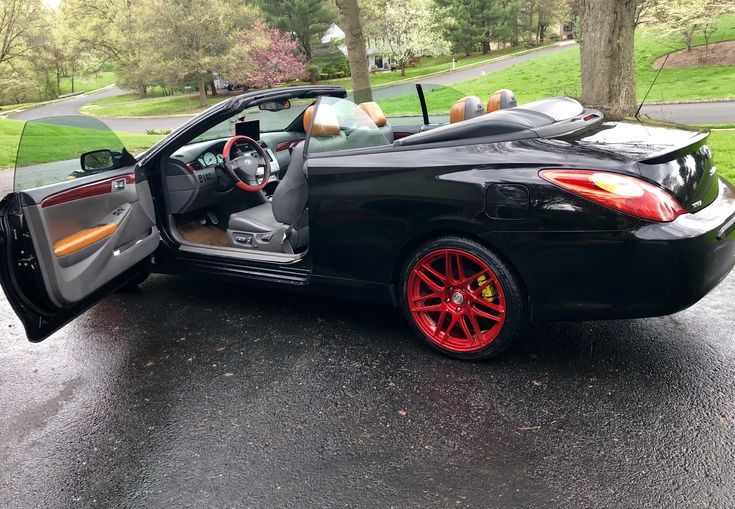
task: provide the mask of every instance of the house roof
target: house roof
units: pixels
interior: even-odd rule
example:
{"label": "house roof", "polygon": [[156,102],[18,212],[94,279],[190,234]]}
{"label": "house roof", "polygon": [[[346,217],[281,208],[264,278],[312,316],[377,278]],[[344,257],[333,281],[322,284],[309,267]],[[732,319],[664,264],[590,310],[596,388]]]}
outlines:
{"label": "house roof", "polygon": [[345,33],[337,24],[333,23],[330,26],[322,37],[321,42],[325,44],[338,40],[343,40],[345,37]]}

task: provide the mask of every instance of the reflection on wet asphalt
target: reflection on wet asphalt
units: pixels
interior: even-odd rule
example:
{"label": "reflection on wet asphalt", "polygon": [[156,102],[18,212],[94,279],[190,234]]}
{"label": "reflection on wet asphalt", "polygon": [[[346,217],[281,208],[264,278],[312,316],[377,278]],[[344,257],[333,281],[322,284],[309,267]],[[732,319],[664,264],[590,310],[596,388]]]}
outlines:
{"label": "reflection on wet asphalt", "polygon": [[535,325],[528,338],[495,363],[464,363],[437,356],[416,341],[397,310],[234,285],[155,275],[137,293],[115,294],[43,343],[29,344],[3,295],[0,301],[0,507],[333,507],[645,507],[733,507],[735,500],[735,331],[735,274],[694,308],[670,317],[636,321]]}

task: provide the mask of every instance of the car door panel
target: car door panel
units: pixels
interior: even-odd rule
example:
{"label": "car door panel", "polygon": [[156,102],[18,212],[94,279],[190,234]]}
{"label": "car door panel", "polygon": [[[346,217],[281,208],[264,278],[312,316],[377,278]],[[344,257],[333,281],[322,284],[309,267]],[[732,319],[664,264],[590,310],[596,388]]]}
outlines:
{"label": "car door panel", "polygon": [[146,258],[157,248],[159,237],[155,224],[152,199],[146,180],[137,181],[132,167],[117,171],[114,175],[105,174],[104,178],[82,185],[74,181],[48,186],[28,193],[23,206],[23,214],[28,226],[49,300],[60,308],[68,307],[90,295],[118,275]]}
{"label": "car door panel", "polygon": [[40,341],[115,289],[140,273],[159,244],[160,238],[156,225],[154,205],[148,181],[134,165],[78,179],[74,179],[25,190],[7,196],[3,202],[2,232],[6,245],[2,247],[2,285],[11,303],[24,324],[29,340]]}

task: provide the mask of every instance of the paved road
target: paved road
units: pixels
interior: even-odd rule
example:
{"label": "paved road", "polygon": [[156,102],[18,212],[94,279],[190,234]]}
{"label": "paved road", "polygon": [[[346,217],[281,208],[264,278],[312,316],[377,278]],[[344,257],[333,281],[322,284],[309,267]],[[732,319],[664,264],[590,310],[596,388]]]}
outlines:
{"label": "paved road", "polygon": [[662,105],[644,105],[641,111],[642,115],[657,119],[665,120],[685,124],[722,124],[735,123],[735,102],[714,102],[710,103],[697,103]]}
{"label": "paved road", "polygon": [[434,354],[417,342],[397,310],[240,286],[154,275],[138,293],[114,295],[42,344],[29,344],[3,296],[0,301],[0,507],[525,507],[735,507],[735,318],[732,312],[735,274],[693,309],[666,318],[614,322],[538,325],[501,360],[489,363],[459,363]]}

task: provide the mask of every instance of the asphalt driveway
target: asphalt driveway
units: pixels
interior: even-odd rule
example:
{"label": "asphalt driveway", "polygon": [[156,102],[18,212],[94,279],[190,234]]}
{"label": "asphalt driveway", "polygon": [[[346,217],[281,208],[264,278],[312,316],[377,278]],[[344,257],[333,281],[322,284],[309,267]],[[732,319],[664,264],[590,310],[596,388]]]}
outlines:
{"label": "asphalt driveway", "polygon": [[489,363],[463,363],[438,356],[417,343],[397,310],[220,283],[154,275],[137,294],[116,294],[40,345],[29,344],[3,296],[0,300],[0,507],[733,507],[735,503],[735,360],[734,275],[694,308],[670,317],[634,321],[538,325],[501,360]]}

